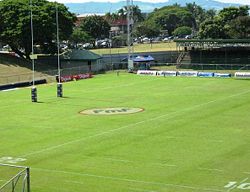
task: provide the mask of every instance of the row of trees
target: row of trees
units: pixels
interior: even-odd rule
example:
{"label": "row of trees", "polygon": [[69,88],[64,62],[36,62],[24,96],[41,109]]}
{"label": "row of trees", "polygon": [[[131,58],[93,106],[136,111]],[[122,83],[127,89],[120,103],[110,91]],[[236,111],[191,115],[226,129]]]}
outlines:
{"label": "row of trees", "polygon": [[156,36],[160,34],[161,30],[167,30],[169,35],[187,34],[186,35],[191,34],[198,38],[250,38],[250,25],[249,6],[231,7],[225,8],[217,13],[214,9],[206,10],[199,6],[194,3],[188,3],[184,8],[178,5],[168,6],[164,7],[160,9],[157,9],[148,16],[145,21],[137,25],[135,32],[136,35]]}
{"label": "row of trees", "polygon": [[[191,35],[196,38],[250,38],[250,24],[249,7],[247,6],[225,8],[217,13],[214,9],[206,10],[194,3],[189,3],[182,7],[177,4],[170,6],[166,6],[155,10],[147,16],[141,12],[138,6],[133,6],[134,20],[134,26],[133,33],[134,37],[139,37],[143,36],[150,37],[154,37],[166,34],[170,36],[174,35],[175,36]],[[84,38],[74,38],[83,41],[99,38],[108,37],[110,28],[109,24],[118,19],[126,19],[127,11],[127,6],[114,13],[107,13],[105,17],[95,16],[91,16],[84,19],[79,28],[76,28],[74,32],[79,34],[79,31],[87,34],[80,36]]]}
{"label": "row of trees", "polygon": [[[54,2],[49,2],[46,0],[32,0],[32,7],[29,0],[2,0],[0,3],[0,42],[10,45],[11,49],[23,57],[29,58],[31,51],[30,16],[31,8],[33,13],[33,19],[34,39],[35,45],[39,45],[43,53],[56,53],[56,7],[58,7],[59,17],[59,21],[60,39],[69,41],[74,43],[95,41],[97,39],[109,37],[110,28],[110,24],[117,19],[126,19],[127,13],[127,7],[123,7],[115,13],[108,13],[103,17],[95,15],[84,18],[78,27],[75,26],[76,16],[69,12],[68,8],[61,4]],[[217,13],[215,10],[206,10],[194,3],[190,3],[183,7],[177,4],[156,9],[148,15],[142,13],[138,6],[133,6],[134,24],[133,33],[135,37],[143,36],[152,37],[157,36],[166,32],[170,35],[187,35],[191,34],[195,37],[200,38],[250,38],[250,19],[248,6],[225,8]],[[118,37],[112,39],[119,41]]]}

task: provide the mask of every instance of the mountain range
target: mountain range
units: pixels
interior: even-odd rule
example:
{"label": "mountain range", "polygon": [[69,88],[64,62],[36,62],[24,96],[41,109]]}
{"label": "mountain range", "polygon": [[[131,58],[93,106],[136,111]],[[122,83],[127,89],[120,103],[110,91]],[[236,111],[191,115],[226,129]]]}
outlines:
{"label": "mountain range", "polygon": [[[185,6],[187,2],[188,3],[192,3],[194,2],[198,5],[205,9],[212,9],[219,10],[225,8],[223,7],[236,6],[240,6],[240,4],[234,3],[235,4],[229,3],[225,3],[213,0],[168,0],[167,2],[159,3],[153,3],[138,1],[133,1],[134,5],[138,5],[140,9],[141,9],[143,13],[147,13],[152,12],[155,8],[159,8],[165,6],[172,5],[176,3],[182,5],[180,6]],[[122,1],[118,2],[113,2],[115,3],[109,2],[95,2],[75,3],[67,3],[65,4],[69,9],[72,12],[76,14],[104,14],[110,12],[115,12],[126,5],[126,1]]]}

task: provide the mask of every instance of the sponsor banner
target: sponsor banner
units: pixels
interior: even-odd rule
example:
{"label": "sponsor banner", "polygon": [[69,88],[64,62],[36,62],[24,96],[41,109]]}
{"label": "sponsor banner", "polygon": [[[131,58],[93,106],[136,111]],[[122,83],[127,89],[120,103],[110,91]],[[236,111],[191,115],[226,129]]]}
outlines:
{"label": "sponsor banner", "polygon": [[236,78],[250,78],[250,72],[236,72],[235,75]]}
{"label": "sponsor banner", "polygon": [[231,77],[231,74],[227,73],[214,73],[214,77],[226,77],[224,78],[228,77]]}
{"label": "sponsor banner", "polygon": [[198,72],[198,76],[201,77],[213,77],[214,75],[214,73],[212,72]]}
{"label": "sponsor banner", "polygon": [[137,75],[145,75],[152,76],[156,76],[157,72],[158,71],[144,70],[138,70],[137,73]]}
{"label": "sponsor banner", "polygon": [[94,77],[92,75],[92,74],[79,74],[78,77],[78,79],[86,79]]}
{"label": "sponsor banner", "polygon": [[61,76],[61,82],[65,82],[72,81],[73,80],[72,76]]}
{"label": "sponsor banner", "polygon": [[120,107],[117,107],[113,108],[104,108],[88,109],[84,110],[80,112],[80,114],[93,115],[113,115],[128,114],[141,112],[145,109],[140,108],[136,108]]}
{"label": "sponsor banner", "polygon": [[178,75],[181,76],[186,76],[193,77],[197,77],[198,73],[197,71],[178,71]]}
{"label": "sponsor banner", "polygon": [[85,79],[92,78],[93,77],[92,74],[86,73],[88,74],[81,74],[75,75],[65,76],[61,76],[61,82],[66,82],[74,80]]}
{"label": "sponsor banner", "polygon": [[157,74],[159,76],[176,76],[177,74],[177,72],[175,71],[158,71]]}

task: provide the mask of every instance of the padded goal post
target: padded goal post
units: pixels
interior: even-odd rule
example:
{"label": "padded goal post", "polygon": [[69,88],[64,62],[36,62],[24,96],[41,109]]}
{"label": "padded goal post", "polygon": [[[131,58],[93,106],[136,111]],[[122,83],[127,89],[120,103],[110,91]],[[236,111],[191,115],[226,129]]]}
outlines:
{"label": "padded goal post", "polygon": [[30,171],[29,167],[18,166],[6,164],[0,164],[0,192],[30,192]]}

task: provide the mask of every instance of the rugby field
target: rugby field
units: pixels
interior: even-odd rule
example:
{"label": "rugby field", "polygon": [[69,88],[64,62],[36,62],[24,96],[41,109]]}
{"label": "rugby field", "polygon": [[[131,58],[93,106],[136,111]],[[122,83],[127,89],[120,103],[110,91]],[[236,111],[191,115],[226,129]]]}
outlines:
{"label": "rugby field", "polygon": [[[110,73],[102,75],[97,75],[91,79],[76,81],[63,84],[64,98],[56,98],[56,84],[38,86],[38,103],[32,103],[30,97],[30,87],[8,92],[0,92],[0,107],[1,111],[0,120],[0,163],[31,166],[31,192],[204,192],[239,192],[250,191],[250,80],[244,80],[207,78],[155,77],[140,76],[124,73]],[[87,109],[104,109],[107,108],[117,108],[126,109],[137,108],[142,109],[139,113],[107,115],[89,115],[78,113]],[[0,183],[3,184],[8,178],[3,176],[8,173],[0,170]]]}

